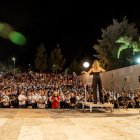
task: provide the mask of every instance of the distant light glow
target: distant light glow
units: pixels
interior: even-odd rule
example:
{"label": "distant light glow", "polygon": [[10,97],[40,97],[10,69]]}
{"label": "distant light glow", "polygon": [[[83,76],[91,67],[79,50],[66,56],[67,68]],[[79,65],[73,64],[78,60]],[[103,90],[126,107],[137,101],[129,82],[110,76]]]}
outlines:
{"label": "distant light glow", "polygon": [[8,39],[14,43],[18,45],[24,45],[26,43],[26,39],[25,36],[20,33],[15,31],[12,26],[7,23],[0,22],[0,37],[2,37],[6,39]]}
{"label": "distant light glow", "polygon": [[12,57],[12,60],[15,61],[16,60],[15,57]]}
{"label": "distant light glow", "polygon": [[84,62],[83,65],[86,69],[87,68],[89,67],[89,62]]}
{"label": "distant light glow", "polygon": [[13,30],[13,29],[9,24],[5,23],[0,23],[0,36],[6,39],[8,39],[10,32],[14,31]]}
{"label": "distant light glow", "polygon": [[25,36],[20,33],[15,31],[11,32],[9,35],[9,39],[14,43],[18,45],[24,45],[26,42],[26,38],[24,37]]}
{"label": "distant light glow", "polygon": [[137,58],[136,62],[137,60],[137,63],[140,63],[140,58]]}

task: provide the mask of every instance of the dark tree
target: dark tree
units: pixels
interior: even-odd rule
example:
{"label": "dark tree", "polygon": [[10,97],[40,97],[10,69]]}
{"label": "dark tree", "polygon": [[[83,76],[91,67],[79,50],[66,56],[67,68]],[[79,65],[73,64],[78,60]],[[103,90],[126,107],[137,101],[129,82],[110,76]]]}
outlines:
{"label": "dark tree", "polygon": [[46,70],[47,66],[47,56],[45,47],[42,43],[37,49],[35,61],[34,60],[35,67],[38,71],[43,72]]}
{"label": "dark tree", "polygon": [[[121,44],[116,43],[117,40],[122,36],[132,37],[134,41],[138,39],[138,31],[134,24],[130,24],[126,18],[124,18],[122,22],[119,23],[118,21],[113,19],[113,24],[109,26],[105,29],[102,29],[102,39],[98,40],[98,43],[100,43],[93,46],[93,47],[97,52],[96,58],[97,57],[99,59],[103,66],[106,70],[110,70],[126,66],[128,64],[125,64],[124,57],[122,57],[118,58],[117,56],[120,45]],[[130,51],[126,51],[127,53]],[[124,52],[123,53],[124,55]],[[126,61],[126,58],[125,59]]]}
{"label": "dark tree", "polygon": [[71,64],[69,68],[68,73],[72,74],[74,71],[76,74],[80,74],[81,73],[81,69],[80,65],[75,58],[74,60]]}
{"label": "dark tree", "polygon": [[58,44],[57,46],[51,53],[51,66],[53,70],[55,73],[59,72],[63,70],[63,66],[65,65],[66,61],[65,57],[64,59],[63,56],[61,53],[61,47],[60,49]]}

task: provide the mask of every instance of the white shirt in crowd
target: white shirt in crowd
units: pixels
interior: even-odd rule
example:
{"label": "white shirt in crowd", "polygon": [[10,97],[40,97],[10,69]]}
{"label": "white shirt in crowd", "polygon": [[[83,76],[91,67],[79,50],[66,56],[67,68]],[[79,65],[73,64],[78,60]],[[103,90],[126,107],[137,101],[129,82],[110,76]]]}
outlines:
{"label": "white shirt in crowd", "polygon": [[45,95],[43,96],[40,95],[36,98],[38,98],[37,101],[38,102],[37,105],[39,108],[45,108],[45,103],[46,99],[47,99]]}
{"label": "white shirt in crowd", "polygon": [[38,95],[34,94],[33,95],[29,95],[28,98],[29,102],[32,103],[36,103],[38,99]]}
{"label": "white shirt in crowd", "polygon": [[21,93],[18,97],[19,103],[19,105],[25,105],[26,103],[26,96],[22,94]]}
{"label": "white shirt in crowd", "polygon": [[4,106],[8,106],[10,101],[9,97],[6,95],[4,95],[2,101]]}
{"label": "white shirt in crowd", "polygon": [[38,99],[38,95],[34,94],[31,96],[31,103],[35,103],[37,100]]}

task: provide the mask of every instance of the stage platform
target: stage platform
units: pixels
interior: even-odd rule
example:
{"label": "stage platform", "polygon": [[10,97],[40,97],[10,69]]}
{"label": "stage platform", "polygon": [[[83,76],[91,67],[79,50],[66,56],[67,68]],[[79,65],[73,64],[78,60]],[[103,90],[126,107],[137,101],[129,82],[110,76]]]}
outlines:
{"label": "stage platform", "polygon": [[86,105],[87,106],[90,108],[90,112],[92,112],[93,108],[104,108],[109,109],[112,113],[114,110],[113,111],[114,105],[109,103],[100,104],[102,103],[98,104],[94,104],[93,102],[81,102],[82,106],[82,110],[84,111]]}
{"label": "stage platform", "polygon": [[93,102],[81,102],[82,106],[82,110],[84,111],[86,105],[87,106],[90,108],[90,112],[92,112],[93,108],[104,108],[109,109],[112,113],[114,110],[113,111],[114,105],[109,103],[100,104],[102,103],[98,104],[94,104]]}

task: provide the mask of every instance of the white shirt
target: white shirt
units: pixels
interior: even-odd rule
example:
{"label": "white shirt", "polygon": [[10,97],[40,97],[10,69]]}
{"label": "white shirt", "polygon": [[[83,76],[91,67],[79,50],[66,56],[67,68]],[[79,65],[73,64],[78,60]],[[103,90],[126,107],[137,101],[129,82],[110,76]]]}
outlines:
{"label": "white shirt", "polygon": [[18,96],[19,104],[20,105],[25,105],[26,103],[26,96],[21,94]]}
{"label": "white shirt", "polygon": [[9,98],[8,96],[4,95],[2,101],[3,101],[3,105],[6,106],[10,105],[9,104],[10,99]]}
{"label": "white shirt", "polygon": [[32,95],[31,98],[31,103],[35,103],[38,99],[38,95]]}
{"label": "white shirt", "polygon": [[43,96],[39,95],[37,101],[38,101],[37,106],[40,108],[45,108],[45,106],[46,96]]}

